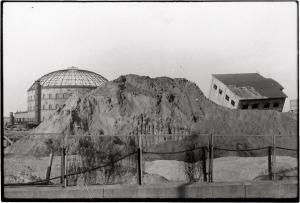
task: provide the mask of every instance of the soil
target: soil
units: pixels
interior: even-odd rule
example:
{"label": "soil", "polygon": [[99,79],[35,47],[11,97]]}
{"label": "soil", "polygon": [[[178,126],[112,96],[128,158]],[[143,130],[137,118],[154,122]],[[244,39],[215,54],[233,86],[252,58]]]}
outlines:
{"label": "soil", "polygon": [[[294,136],[293,143],[297,136],[297,118],[290,113],[285,113],[269,110],[233,110],[218,105],[208,100],[196,84],[185,79],[179,78],[172,79],[166,77],[152,78],[144,76],[132,75],[121,76],[117,79],[104,84],[98,88],[84,95],[78,93],[69,98],[63,106],[57,110],[51,118],[43,122],[36,128],[34,132],[39,133],[55,133],[89,135],[133,135],[137,133],[162,134],[188,133],[193,134],[207,133],[232,134],[237,133],[245,135],[254,134],[266,135],[267,134],[273,134],[285,136],[289,135]],[[4,153],[14,153],[35,155],[48,154],[43,138],[51,138],[53,135],[45,135],[41,140],[34,136],[30,136],[19,140],[12,146],[7,148]],[[254,145],[261,143],[261,139],[250,143]],[[230,139],[227,139],[226,143],[230,143]]]}

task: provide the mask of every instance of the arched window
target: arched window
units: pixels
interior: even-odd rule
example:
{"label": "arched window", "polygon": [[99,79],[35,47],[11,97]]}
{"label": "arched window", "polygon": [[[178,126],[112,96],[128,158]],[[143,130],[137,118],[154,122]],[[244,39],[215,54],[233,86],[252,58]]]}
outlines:
{"label": "arched window", "polygon": [[49,110],[51,110],[52,109],[52,105],[50,103],[49,105]]}

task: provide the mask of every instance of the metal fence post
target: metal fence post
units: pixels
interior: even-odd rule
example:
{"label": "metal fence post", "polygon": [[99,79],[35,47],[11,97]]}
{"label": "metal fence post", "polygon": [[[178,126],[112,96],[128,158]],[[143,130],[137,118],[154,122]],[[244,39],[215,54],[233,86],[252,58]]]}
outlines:
{"label": "metal fence post", "polygon": [[207,178],[206,163],[206,148],[204,145],[202,148],[202,164],[203,174],[204,182],[207,182]]}
{"label": "metal fence post", "polygon": [[268,149],[268,167],[269,179],[272,180],[273,179],[272,164],[272,146],[269,146]]}

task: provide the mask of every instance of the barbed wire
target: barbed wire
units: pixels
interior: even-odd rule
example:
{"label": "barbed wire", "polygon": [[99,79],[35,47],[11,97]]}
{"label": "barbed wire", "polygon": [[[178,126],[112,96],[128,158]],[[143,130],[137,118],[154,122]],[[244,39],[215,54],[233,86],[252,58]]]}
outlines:
{"label": "barbed wire", "polygon": [[287,148],[281,147],[276,147],[275,148],[284,150],[295,151],[299,151],[296,149]]}
{"label": "barbed wire", "polygon": [[195,148],[186,150],[171,152],[156,152],[146,151],[142,151],[142,153],[149,154],[174,154],[183,153],[196,150],[202,149],[204,147],[197,147]]}
{"label": "barbed wire", "polygon": [[269,148],[267,147],[256,148],[248,149],[228,149],[224,148],[214,147],[214,150],[231,151],[250,151],[263,150]]}

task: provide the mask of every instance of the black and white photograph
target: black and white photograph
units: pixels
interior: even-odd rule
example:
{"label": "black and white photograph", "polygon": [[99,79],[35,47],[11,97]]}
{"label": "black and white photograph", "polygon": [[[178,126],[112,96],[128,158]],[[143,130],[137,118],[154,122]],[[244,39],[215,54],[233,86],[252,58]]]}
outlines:
{"label": "black and white photograph", "polygon": [[298,118],[299,72],[299,7],[296,1],[287,1],[78,1],[1,1],[2,73],[1,201],[163,201],[268,201],[299,202],[299,122]]}

